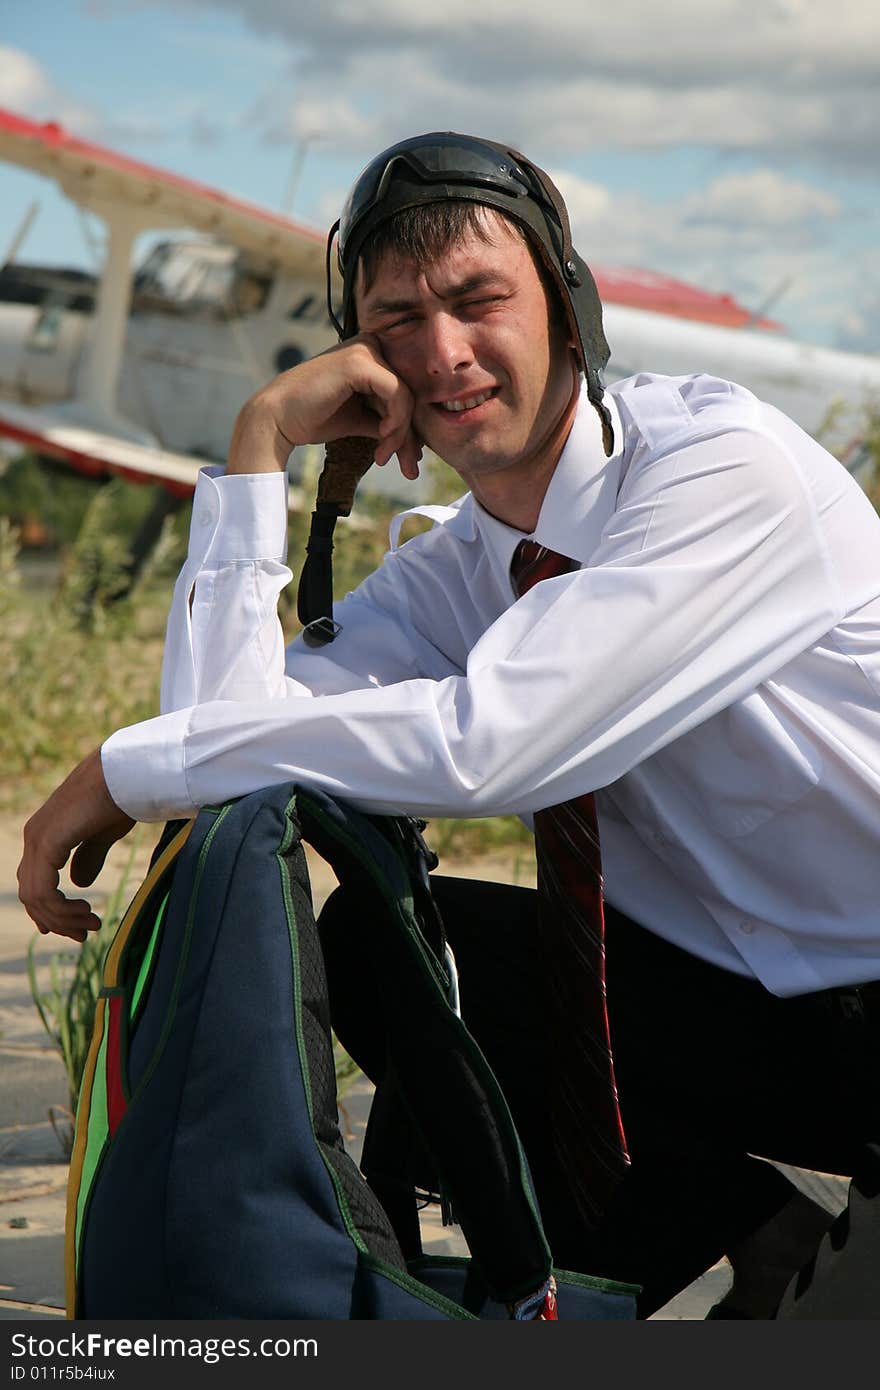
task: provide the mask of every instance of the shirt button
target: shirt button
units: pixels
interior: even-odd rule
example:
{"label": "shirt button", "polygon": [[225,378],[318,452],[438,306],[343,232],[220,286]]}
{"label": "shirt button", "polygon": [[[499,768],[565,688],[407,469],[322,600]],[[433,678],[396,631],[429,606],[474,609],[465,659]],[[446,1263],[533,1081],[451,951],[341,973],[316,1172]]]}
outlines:
{"label": "shirt button", "polygon": [[755,929],[755,924],[748,919],[743,919],[738,924],[741,931],[745,934],[752,934]]}
{"label": "shirt button", "polygon": [[198,519],[201,525],[205,526],[209,525],[213,522],[214,518],[212,511],[207,508],[205,508],[200,511]]}

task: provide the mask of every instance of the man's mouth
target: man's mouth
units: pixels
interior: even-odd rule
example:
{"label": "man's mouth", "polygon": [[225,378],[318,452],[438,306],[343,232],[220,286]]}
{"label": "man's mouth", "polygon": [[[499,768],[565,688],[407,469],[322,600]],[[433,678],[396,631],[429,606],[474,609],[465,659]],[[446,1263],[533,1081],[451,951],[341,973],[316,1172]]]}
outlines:
{"label": "man's mouth", "polygon": [[449,413],[459,414],[473,410],[492,398],[497,392],[498,388],[494,387],[466,398],[458,398],[433,403],[439,410]]}

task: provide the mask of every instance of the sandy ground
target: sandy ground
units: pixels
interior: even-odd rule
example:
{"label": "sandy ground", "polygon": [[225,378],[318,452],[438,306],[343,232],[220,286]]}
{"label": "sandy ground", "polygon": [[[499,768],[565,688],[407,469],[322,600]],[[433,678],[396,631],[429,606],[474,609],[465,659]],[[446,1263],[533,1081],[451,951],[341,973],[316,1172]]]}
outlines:
{"label": "sandy ground", "polygon": [[[27,973],[27,951],[33,930],[17,899],[15,872],[20,853],[20,816],[0,815],[0,1066],[3,1080],[0,1089],[0,1319],[63,1317],[63,1246],[66,1164],[56,1131],[69,1123],[65,1079],[60,1059],[47,1037],[31,999]],[[654,1316],[666,1320],[700,1320],[729,1285],[729,1268],[724,1260]],[[362,1078],[345,1097],[346,1143],[357,1160],[371,1097],[370,1085]],[[457,1228],[443,1228],[433,1208],[423,1219],[424,1248],[437,1252],[464,1253],[465,1247]],[[116,845],[89,899],[99,912],[123,871],[128,857],[128,844]],[[511,881],[512,859],[500,856],[471,863],[445,866],[455,874]],[[845,1186],[840,1180],[799,1173],[799,1182],[835,1211],[845,1203]],[[151,827],[141,827],[130,883],[132,893],[143,875],[156,836]],[[318,907],[336,882],[328,866],[310,854],[313,894]],[[50,952],[69,950],[68,944],[48,937],[40,942],[40,981],[47,981]],[[530,880],[519,864],[515,871],[520,884]]]}

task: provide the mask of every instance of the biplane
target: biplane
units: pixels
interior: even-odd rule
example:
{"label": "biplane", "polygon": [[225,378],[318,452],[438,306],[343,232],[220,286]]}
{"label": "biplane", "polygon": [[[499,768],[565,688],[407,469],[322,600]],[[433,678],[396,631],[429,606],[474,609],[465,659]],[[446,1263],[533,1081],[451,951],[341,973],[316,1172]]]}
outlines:
{"label": "biplane", "polygon": [[[224,460],[235,416],[244,400],[273,375],[328,347],[335,339],[325,308],[324,233],[191,180],[78,138],[53,122],[40,124],[0,108],[0,157],[50,178],[81,208],[103,220],[107,253],[100,274],[13,262],[0,268],[0,436],[86,473],[160,484],[171,497],[189,494],[203,462]],[[675,374],[704,370],[741,382],[816,433],[834,401],[857,406],[871,393],[880,394],[880,364],[875,359],[792,342],[768,319],[758,318],[728,295],[712,294],[658,273],[593,268],[603,302],[612,357],[606,376],[610,381],[644,369]],[[132,274],[132,246],[141,232],[183,229],[195,234],[159,240]],[[392,470],[378,470],[363,485],[414,493]]]}

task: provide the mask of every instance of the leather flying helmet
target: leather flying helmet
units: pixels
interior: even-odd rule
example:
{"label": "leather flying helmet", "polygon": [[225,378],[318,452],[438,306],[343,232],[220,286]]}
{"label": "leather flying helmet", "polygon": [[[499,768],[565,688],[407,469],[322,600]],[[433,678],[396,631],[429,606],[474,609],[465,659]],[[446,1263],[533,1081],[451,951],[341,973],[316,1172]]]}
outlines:
{"label": "leather flying helmet", "polygon": [[[378,225],[404,209],[439,201],[462,200],[496,208],[521,225],[549,271],[564,304],[587,381],[589,398],[598,406],[602,398],[601,374],[610,356],[603,329],[601,304],[592,273],[572,245],[568,213],[560,192],[546,173],[511,147],[455,132],[433,132],[398,142],[374,158],[356,180],[338,222],[330,230],[327,246],[328,312],[342,339],[356,332],[353,304],[356,266],[361,249]],[[339,319],[331,299],[330,270],[333,242],[338,235],[337,257],[344,287]]]}
{"label": "leather flying helmet", "polygon": [[[432,132],[399,142],[372,159],[355,182],[340,218],[329,231],[326,254],[328,312],[342,340],[355,334],[354,289],[358,258],[369,236],[379,225],[404,209],[442,201],[467,201],[497,209],[520,225],[548,271],[564,306],[587,385],[588,396],[602,415],[606,438],[610,440],[610,417],[603,403],[602,372],[609,358],[599,297],[591,271],[572,246],[569,219],[564,200],[549,175],[518,152],[502,144],[454,132]],[[339,629],[333,618],[331,555],[336,518],[350,515],[357,483],[372,463],[375,440],[351,438],[328,443],[298,593],[298,611],[307,645],[319,647],[333,641]],[[333,245],[337,239],[337,257],[344,287],[339,318],[334,309],[331,273]]]}

